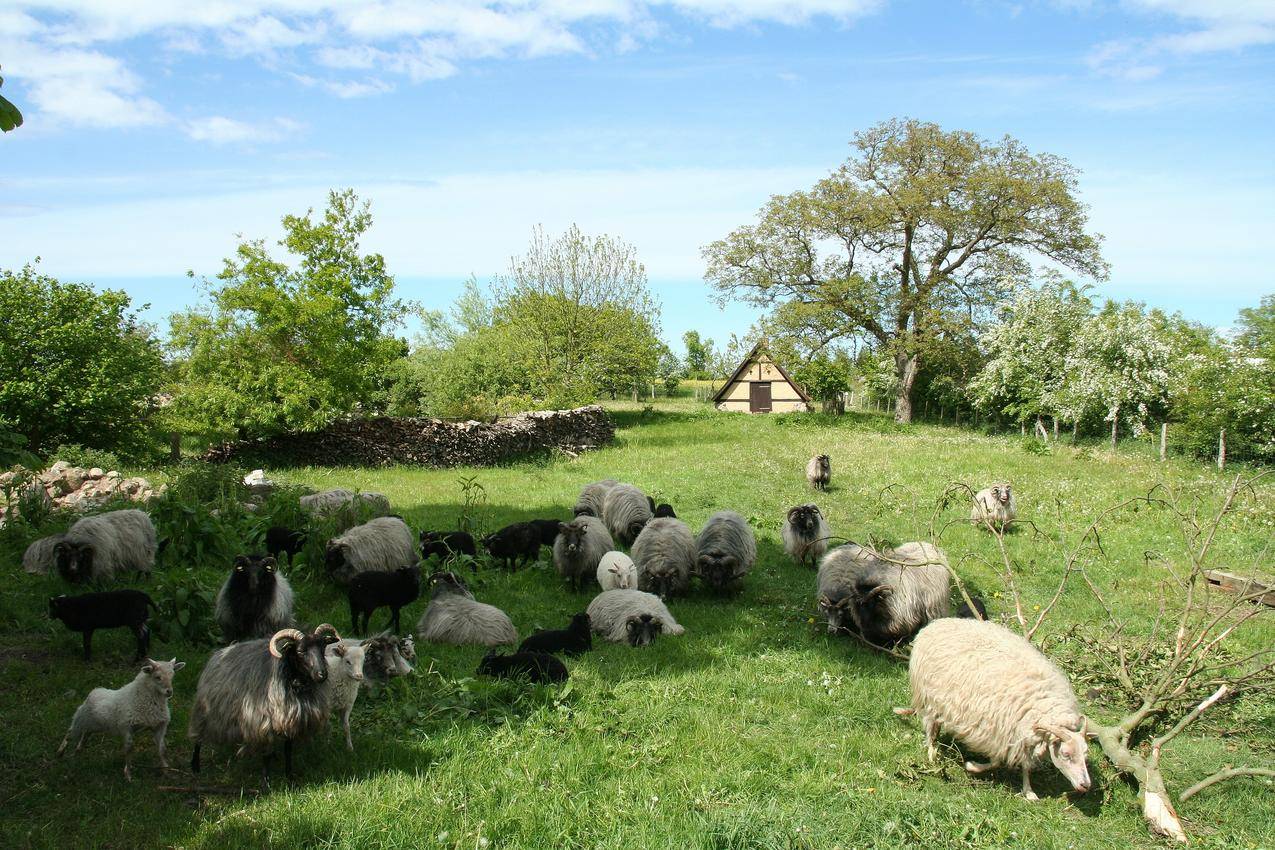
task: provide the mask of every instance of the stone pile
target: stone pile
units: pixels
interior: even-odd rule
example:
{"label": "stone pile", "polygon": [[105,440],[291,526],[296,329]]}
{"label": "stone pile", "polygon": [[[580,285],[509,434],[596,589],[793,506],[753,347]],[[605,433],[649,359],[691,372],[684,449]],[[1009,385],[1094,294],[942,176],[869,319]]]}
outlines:
{"label": "stone pile", "polygon": [[[9,510],[17,510],[19,501],[35,498],[53,507],[75,510],[86,509],[110,500],[123,499],[144,503],[162,492],[163,488],[154,488],[147,479],[139,477],[124,477],[117,471],[105,471],[96,467],[88,469],[74,466],[64,461],[58,461],[42,472],[34,473],[19,467],[0,474],[0,519],[7,515]],[[9,494],[12,504],[3,504],[4,494]]]}

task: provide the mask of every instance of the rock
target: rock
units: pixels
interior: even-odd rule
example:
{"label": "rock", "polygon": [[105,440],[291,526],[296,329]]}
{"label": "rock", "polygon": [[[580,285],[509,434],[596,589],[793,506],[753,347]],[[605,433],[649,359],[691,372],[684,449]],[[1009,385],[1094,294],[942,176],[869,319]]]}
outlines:
{"label": "rock", "polygon": [[105,473],[100,467],[93,467],[88,472],[85,477],[94,480],[102,478]]}

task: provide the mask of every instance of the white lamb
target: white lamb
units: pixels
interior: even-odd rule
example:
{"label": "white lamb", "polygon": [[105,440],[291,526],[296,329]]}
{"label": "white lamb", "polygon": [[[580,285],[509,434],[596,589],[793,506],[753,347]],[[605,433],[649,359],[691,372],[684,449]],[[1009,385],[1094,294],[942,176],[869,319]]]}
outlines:
{"label": "white lamb", "polygon": [[333,715],[340,713],[348,751],[353,751],[350,723],[350,715],[357,700],[360,688],[364,680],[363,670],[366,648],[361,644],[351,646],[343,641],[327,646],[325,651],[328,668],[328,676],[327,683],[330,695],[330,704]]}
{"label": "white lamb", "polygon": [[638,581],[637,569],[632,559],[621,551],[610,551],[603,556],[597,569],[597,580],[602,590],[625,589],[636,588]]}

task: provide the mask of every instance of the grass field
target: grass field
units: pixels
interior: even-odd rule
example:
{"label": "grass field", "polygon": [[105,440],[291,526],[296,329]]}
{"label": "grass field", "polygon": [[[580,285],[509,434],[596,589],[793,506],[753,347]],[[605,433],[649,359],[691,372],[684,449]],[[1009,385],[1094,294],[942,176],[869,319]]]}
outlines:
{"label": "grass field", "polygon": [[[759,564],[735,600],[696,594],[669,604],[688,632],[639,651],[606,643],[570,665],[572,679],[557,689],[473,680],[481,650],[421,647],[418,674],[358,703],[353,755],[332,735],[301,748],[295,785],[278,780],[272,794],[193,795],[157,787],[189,785],[186,720],[199,670],[211,647],[156,641],[151,654],[191,662],[177,677],[169,757],[181,770],[161,775],[147,740],[135,756],[133,784],[123,781],[118,741],[99,739],[74,759],[53,756],[74,708],[93,685],[119,686],[131,677],[131,639],[122,631],[99,633],[92,664],[78,660],[78,638],[45,618],[45,597],[63,590],[59,581],[22,575],[16,549],[0,551],[6,586],[0,609],[0,847],[366,848],[890,848],[917,847],[1140,848],[1155,846],[1133,804],[1134,792],[1090,752],[1095,789],[1072,797],[1052,767],[1036,774],[1037,804],[1021,800],[1014,775],[968,778],[951,746],[930,766],[919,729],[890,712],[907,701],[906,666],[834,636],[815,620],[814,573],[785,559],[777,535],[785,508],[811,499],[801,471],[812,452],[833,456],[833,488],[817,498],[837,533],[862,542],[924,539],[947,484],[1012,480],[1021,512],[1041,529],[1009,535],[1029,607],[1045,603],[1057,582],[1062,554],[1097,510],[1163,483],[1209,507],[1217,504],[1228,477],[1197,464],[1064,446],[1047,455],[1031,454],[1020,441],[934,426],[899,428],[877,415],[752,417],[714,413],[686,399],[613,406],[620,427],[615,445],[574,459],[549,458],[492,469],[271,469],[283,481],[383,491],[413,527],[451,527],[462,508],[459,478],[474,475],[487,494],[487,524],[567,514],[581,484],[603,477],[620,477],[671,503],[695,530],[715,509],[732,508],[751,520],[759,538]],[[1145,508],[1118,513],[1101,531],[1104,550],[1085,559],[1092,575],[1112,592],[1134,633],[1148,629],[1166,560],[1181,563],[1177,523],[1162,511]],[[1220,706],[1175,743],[1164,767],[1175,790],[1228,763],[1272,766],[1275,757],[1275,696],[1268,693]],[[1275,847],[1275,797],[1270,783],[1239,779],[1204,792],[1181,808],[1199,847]],[[1074,587],[1057,607],[1046,648],[1069,671],[1092,714],[1110,720],[1126,707],[1105,682],[1102,659],[1083,638],[1102,634],[1102,611]],[[567,591],[547,563],[547,551],[538,567],[512,574],[486,569],[476,581],[476,596],[509,611],[521,634],[561,624],[592,597]],[[1216,562],[1248,567],[1265,556],[1275,527],[1275,486],[1263,485],[1221,526]],[[938,542],[998,616],[1007,610],[989,563],[997,557],[994,538],[958,520]],[[297,579],[300,619],[349,627],[344,597],[321,581]],[[255,789],[257,764],[205,758],[204,782]],[[1274,616],[1244,638],[1251,649],[1275,642]],[[194,575],[214,587],[226,564],[197,564]],[[938,512],[940,524],[968,515],[960,499]],[[414,624],[424,602],[404,613]]]}

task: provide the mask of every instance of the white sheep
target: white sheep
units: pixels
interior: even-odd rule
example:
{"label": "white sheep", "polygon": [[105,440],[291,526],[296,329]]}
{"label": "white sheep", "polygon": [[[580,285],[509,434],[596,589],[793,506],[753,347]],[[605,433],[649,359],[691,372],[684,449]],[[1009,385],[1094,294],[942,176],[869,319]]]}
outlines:
{"label": "white sheep", "polygon": [[1025,638],[994,622],[944,617],[930,623],[917,634],[908,662],[912,694],[911,708],[894,709],[898,714],[916,714],[924,726],[929,760],[935,760],[937,734],[943,730],[969,749],[989,757],[986,763],[967,761],[964,768],[974,775],[1002,766],[1021,769],[1023,797],[1036,800],[1030,784],[1030,771],[1041,763],[1046,753],[1077,791],[1086,792],[1091,785],[1086,763],[1085,721],[1067,676]]}
{"label": "white sheep", "polygon": [[638,581],[638,572],[632,559],[622,552],[616,551],[606,552],[601,560],[597,569],[597,577],[599,585],[603,591],[615,589],[627,589],[634,588]]}
{"label": "white sheep", "polygon": [[393,571],[402,567],[416,565],[418,558],[415,536],[405,522],[400,517],[380,517],[349,529],[342,534],[329,540],[326,547],[325,562],[329,574],[340,584],[347,584],[357,573],[365,571]]}
{"label": "white sheep", "polygon": [[330,693],[329,697],[332,714],[340,713],[347,749],[353,751],[350,723],[350,715],[357,700],[360,687],[364,681],[364,664],[366,649],[362,644],[350,645],[343,641],[327,646],[325,651],[328,668],[327,686]]}
{"label": "white sheep", "polygon": [[56,562],[56,547],[65,538],[65,534],[56,534],[35,540],[24,551],[22,562],[24,573],[44,576],[54,569]]}
{"label": "white sheep", "polygon": [[975,494],[971,509],[970,520],[972,524],[1002,530],[1009,526],[1016,518],[1016,502],[1011,485],[1007,483],[999,483],[982,490]]}
{"label": "white sheep", "polygon": [[591,601],[587,609],[593,631],[610,641],[638,646],[647,645],[662,633],[672,635],[682,635],[686,631],[673,617],[661,599],[654,594],[632,589],[616,589],[602,592]]}
{"label": "white sheep", "polygon": [[130,762],[133,734],[145,730],[153,730],[159,764],[163,769],[168,767],[165,755],[165,738],[170,719],[169,699],[172,695],[172,676],[186,665],[174,659],[168,662],[159,662],[148,659],[131,682],[118,689],[94,688],[74,713],[70,728],[57,751],[60,756],[66,749],[71,740],[75,739],[75,752],[79,752],[89,734],[104,732],[121,736],[124,741],[124,777],[131,781]]}

